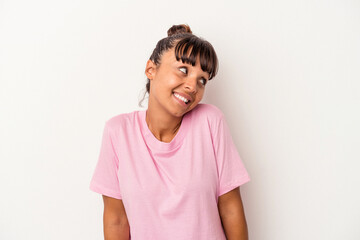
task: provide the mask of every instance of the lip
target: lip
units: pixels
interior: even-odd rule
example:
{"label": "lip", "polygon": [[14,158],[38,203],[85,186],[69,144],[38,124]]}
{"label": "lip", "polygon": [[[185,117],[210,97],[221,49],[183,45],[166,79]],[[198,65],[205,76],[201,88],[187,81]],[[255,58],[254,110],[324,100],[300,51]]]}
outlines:
{"label": "lip", "polygon": [[172,96],[175,100],[177,102],[184,108],[188,108],[189,104],[186,104],[186,103],[175,96],[173,92]]}
{"label": "lip", "polygon": [[193,101],[192,97],[189,95],[185,93],[177,92],[173,92],[176,93],[183,97],[187,99],[191,102]]}

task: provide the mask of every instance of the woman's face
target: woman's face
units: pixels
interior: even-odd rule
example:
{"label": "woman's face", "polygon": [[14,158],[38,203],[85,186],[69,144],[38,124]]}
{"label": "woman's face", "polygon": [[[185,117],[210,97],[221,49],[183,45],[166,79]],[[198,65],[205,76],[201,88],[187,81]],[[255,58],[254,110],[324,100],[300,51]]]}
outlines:
{"label": "woman's face", "polygon": [[[198,57],[195,67],[186,63],[182,63],[182,61],[177,61],[175,57],[174,48],[171,48],[162,55],[159,66],[154,64],[151,60],[148,60],[145,72],[150,81],[149,108],[151,107],[162,108],[167,112],[173,116],[180,117],[187,112],[193,109],[200,102],[204,95],[205,87],[209,78],[209,73],[203,71],[200,66],[199,59]],[[187,104],[186,101],[190,101]]]}

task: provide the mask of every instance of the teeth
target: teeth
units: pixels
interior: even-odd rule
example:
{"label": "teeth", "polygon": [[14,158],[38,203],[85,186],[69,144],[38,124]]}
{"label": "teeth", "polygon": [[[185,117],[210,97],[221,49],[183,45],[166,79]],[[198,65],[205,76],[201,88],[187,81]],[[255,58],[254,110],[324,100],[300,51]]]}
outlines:
{"label": "teeth", "polygon": [[189,101],[189,100],[183,97],[176,93],[174,93],[175,96],[186,103],[190,102]]}

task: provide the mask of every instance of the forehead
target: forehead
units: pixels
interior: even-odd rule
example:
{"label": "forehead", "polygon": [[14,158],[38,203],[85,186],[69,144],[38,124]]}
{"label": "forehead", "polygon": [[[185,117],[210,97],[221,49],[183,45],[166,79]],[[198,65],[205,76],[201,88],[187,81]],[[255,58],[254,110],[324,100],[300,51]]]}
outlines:
{"label": "forehead", "polygon": [[179,61],[176,60],[175,53],[175,52],[173,48],[171,49],[170,49],[167,51],[165,51],[162,57],[162,62],[165,63],[163,62],[170,63],[175,63]]}

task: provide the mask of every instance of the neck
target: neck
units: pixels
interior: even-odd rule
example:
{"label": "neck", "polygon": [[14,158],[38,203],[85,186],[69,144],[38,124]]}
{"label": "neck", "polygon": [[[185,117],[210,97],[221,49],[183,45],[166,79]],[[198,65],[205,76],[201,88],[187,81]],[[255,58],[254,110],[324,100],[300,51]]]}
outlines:
{"label": "neck", "polygon": [[181,117],[176,117],[162,111],[160,111],[160,108],[151,108],[150,105],[146,111],[146,122],[148,126],[149,129],[158,140],[165,142],[170,142],[174,137],[180,128],[183,116]]}

